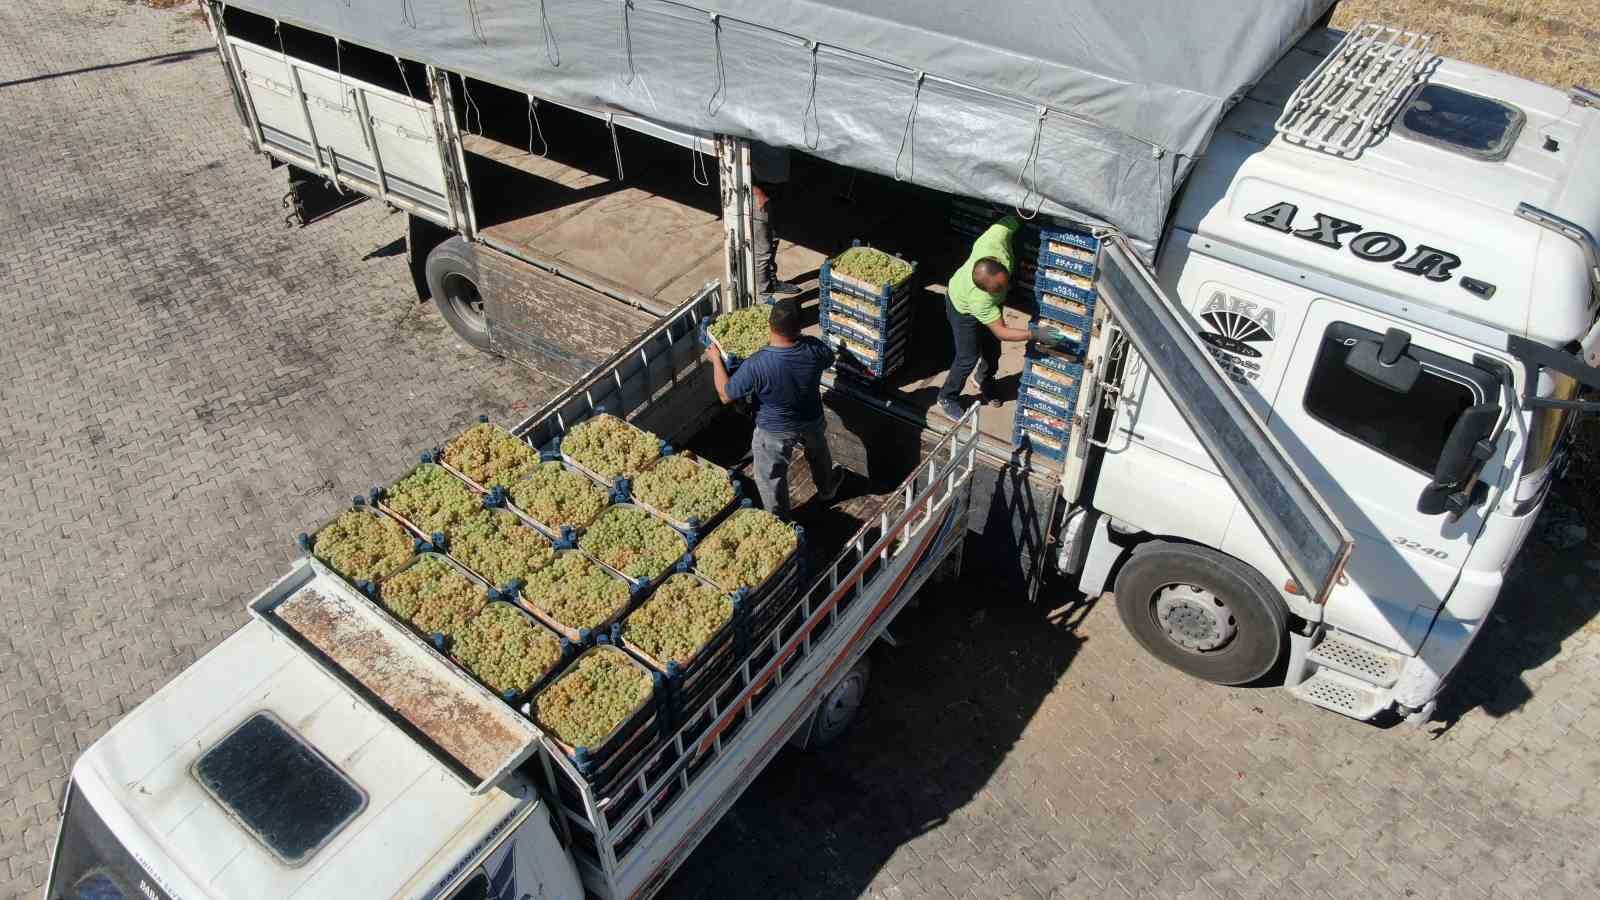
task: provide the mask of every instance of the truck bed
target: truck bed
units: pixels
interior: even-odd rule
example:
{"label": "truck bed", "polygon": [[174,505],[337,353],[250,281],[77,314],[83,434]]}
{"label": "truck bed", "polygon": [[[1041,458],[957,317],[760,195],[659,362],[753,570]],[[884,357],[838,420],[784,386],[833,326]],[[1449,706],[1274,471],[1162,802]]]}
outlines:
{"label": "truck bed", "polygon": [[541,124],[552,142],[546,157],[487,135],[463,133],[481,238],[492,246],[531,261],[568,272],[668,310],[722,273],[720,208],[715,188],[716,162],[714,154],[703,158],[712,186],[698,186],[691,177],[692,155],[686,150],[640,134],[619,131],[624,177],[617,176],[609,134],[603,123],[580,113],[540,106]]}

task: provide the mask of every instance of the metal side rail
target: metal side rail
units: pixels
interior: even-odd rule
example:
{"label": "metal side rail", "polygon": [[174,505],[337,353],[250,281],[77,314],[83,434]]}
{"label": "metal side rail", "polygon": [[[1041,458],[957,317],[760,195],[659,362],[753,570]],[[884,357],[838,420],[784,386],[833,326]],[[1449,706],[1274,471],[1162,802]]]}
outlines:
{"label": "metal side rail", "polygon": [[938,443],[910,477],[881,506],[813,582],[790,601],[790,608],[765,631],[751,636],[750,649],[724,683],[703,704],[681,713],[682,725],[636,765],[633,776],[606,796],[599,796],[564,755],[546,743],[540,755],[555,804],[589,890],[604,898],[647,896],[659,888],[813,710],[820,696],[860,657],[965,536],[979,436],[974,408]]}
{"label": "metal side rail", "polygon": [[1325,502],[1225,376],[1200,339],[1189,311],[1168,297],[1122,236],[1104,242],[1097,288],[1126,335],[1293,578],[1311,600],[1321,604],[1343,570],[1354,542]]}

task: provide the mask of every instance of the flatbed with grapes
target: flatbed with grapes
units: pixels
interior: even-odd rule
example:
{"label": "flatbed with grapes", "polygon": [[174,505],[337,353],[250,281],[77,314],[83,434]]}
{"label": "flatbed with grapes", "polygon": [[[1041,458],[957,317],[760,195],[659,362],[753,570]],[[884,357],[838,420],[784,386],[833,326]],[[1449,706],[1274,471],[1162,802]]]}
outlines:
{"label": "flatbed with grapes", "polygon": [[[813,475],[799,459],[791,468],[791,494],[796,521],[804,527],[804,578],[780,599],[781,612],[749,639],[748,649],[719,688],[697,707],[680,711],[677,728],[652,743],[627,780],[598,790],[547,740],[529,767],[541,772],[554,814],[589,892],[600,897],[646,896],[656,891],[781,747],[824,739],[847,720],[865,679],[856,664],[925,582],[957,567],[966,534],[979,435],[971,413],[948,433],[935,434],[869,409],[843,391],[824,393],[831,446],[846,478],[832,503],[816,501]],[[712,283],[589,376],[511,430],[533,447],[545,447],[574,425],[601,411],[625,417],[668,441],[736,471],[747,467],[751,426],[748,416],[719,404],[696,337],[699,322],[719,310],[719,288]]]}

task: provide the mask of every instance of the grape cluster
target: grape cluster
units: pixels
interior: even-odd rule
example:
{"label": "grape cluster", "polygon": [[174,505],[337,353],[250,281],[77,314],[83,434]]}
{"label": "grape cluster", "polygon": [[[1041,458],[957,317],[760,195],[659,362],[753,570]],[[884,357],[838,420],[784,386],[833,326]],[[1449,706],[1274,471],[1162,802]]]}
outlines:
{"label": "grape cluster", "polygon": [[438,633],[453,638],[487,604],[487,596],[482,588],[436,557],[425,556],[395,575],[384,581],[379,590],[380,602],[397,617],[410,623],[424,634]]}
{"label": "grape cluster", "polygon": [[742,587],[754,589],[766,581],[798,546],[798,539],[792,527],[768,512],[756,509],[742,509],[736,511],[697,546],[694,553],[696,571],[726,591],[733,592]]}
{"label": "grape cluster", "polygon": [[480,423],[467,430],[446,445],[441,455],[441,460],[483,486],[507,486],[533,469],[539,462],[538,454],[531,448],[501,429],[486,423]]}
{"label": "grape cluster", "polygon": [[539,725],[571,747],[595,747],[621,725],[651,697],[653,681],[649,673],[616,648],[601,644],[588,652],[568,671],[538,695],[535,702],[535,716]]}
{"label": "grape cluster", "polygon": [[389,508],[415,525],[425,533],[444,532],[483,509],[481,499],[445,469],[437,465],[423,464],[388,489],[383,500]]}
{"label": "grape cluster", "polygon": [[727,595],[687,573],[678,573],[666,579],[646,602],[628,616],[624,623],[623,637],[658,662],[675,661],[686,666],[703,645],[728,622],[733,612],[733,603]]}
{"label": "grape cluster", "polygon": [[630,578],[651,580],[664,573],[687,552],[687,544],[683,537],[670,526],[640,509],[626,506],[613,506],[604,512],[584,534],[578,544],[583,551]]}
{"label": "grape cluster", "polygon": [[413,553],[413,540],[397,522],[390,518],[351,508],[315,535],[312,550],[314,556],[348,579],[376,581],[401,569]]}
{"label": "grape cluster", "polygon": [[558,529],[564,526],[583,528],[591,524],[609,502],[607,493],[586,476],[566,468],[561,462],[544,462],[533,469],[525,478],[509,486],[510,501],[536,521],[550,528]]}
{"label": "grape cluster", "polygon": [[522,598],[539,611],[559,623],[575,631],[594,628],[606,622],[625,607],[629,599],[629,587],[578,552],[558,555],[554,563],[532,574],[520,593]]}
{"label": "grape cluster", "polygon": [[550,564],[554,558],[554,549],[550,541],[524,524],[514,514],[496,510],[481,510],[447,531],[449,551],[453,557],[493,585],[499,586],[515,580],[526,582],[532,573]]}
{"label": "grape cluster", "polygon": [[737,310],[717,317],[708,328],[710,334],[724,352],[742,358],[750,357],[768,345],[770,330],[770,306],[756,305]]}
{"label": "grape cluster", "polygon": [[727,507],[734,500],[734,489],[726,473],[704,464],[685,454],[676,454],[665,458],[638,476],[633,483],[634,494],[642,501],[675,521],[684,522],[691,518],[707,521]]}
{"label": "grape cluster", "polygon": [[831,272],[876,286],[883,285],[896,286],[912,274],[913,266],[881,251],[866,246],[857,246],[847,250],[832,260],[830,264]]}
{"label": "grape cluster", "polygon": [[527,691],[560,662],[561,648],[556,638],[507,603],[490,603],[462,630],[452,648],[452,653],[459,662],[497,693]]}
{"label": "grape cluster", "polygon": [[599,414],[579,424],[566,433],[561,444],[562,452],[579,464],[609,480],[621,476],[634,477],[658,458],[660,450],[660,441],[658,437],[609,414]]}

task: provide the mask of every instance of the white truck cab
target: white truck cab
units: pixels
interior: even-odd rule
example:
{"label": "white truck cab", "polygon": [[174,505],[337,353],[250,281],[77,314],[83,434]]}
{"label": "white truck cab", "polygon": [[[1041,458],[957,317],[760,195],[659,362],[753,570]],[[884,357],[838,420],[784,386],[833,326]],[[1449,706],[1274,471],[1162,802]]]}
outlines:
{"label": "white truck cab", "polygon": [[[1328,32],[1309,35],[1230,113],[1181,194],[1158,259],[1160,285],[1193,315],[1214,358],[1355,540],[1347,570],[1320,604],[1298,589],[1162,389],[1134,360],[1128,365],[1091,501],[1107,517],[1091,548],[1082,589],[1091,595],[1108,586],[1109,567],[1144,540],[1185,541],[1217,550],[1259,572],[1296,618],[1287,684],[1305,699],[1366,720],[1392,708],[1408,714],[1426,709],[1480,627],[1559,470],[1572,409],[1531,405],[1528,398],[1571,402],[1580,384],[1572,376],[1530,364],[1529,344],[1595,358],[1596,248],[1586,230],[1600,225],[1600,118],[1587,91],[1569,94],[1464,63],[1437,59],[1399,84],[1391,116],[1372,118],[1335,148],[1310,140],[1358,117],[1360,98],[1318,94],[1323,83],[1348,78],[1360,59],[1341,59]],[[1152,599],[1156,629],[1133,628],[1161,656],[1212,680],[1199,659],[1232,638],[1228,616],[1202,613],[1225,603],[1214,591],[1192,584]],[[1449,491],[1433,487],[1443,459],[1468,475]],[[1298,110],[1321,103],[1330,110],[1315,123],[1295,121]]]}
{"label": "white truck cab", "polygon": [[515,773],[486,793],[470,793],[440,762],[261,621],[251,621],[125,717],[77,759],[63,809],[63,825],[50,875],[50,897],[135,898],[435,897],[480,900],[490,897],[577,898],[583,895],[574,862],[556,840],[549,813],[535,786]]}

